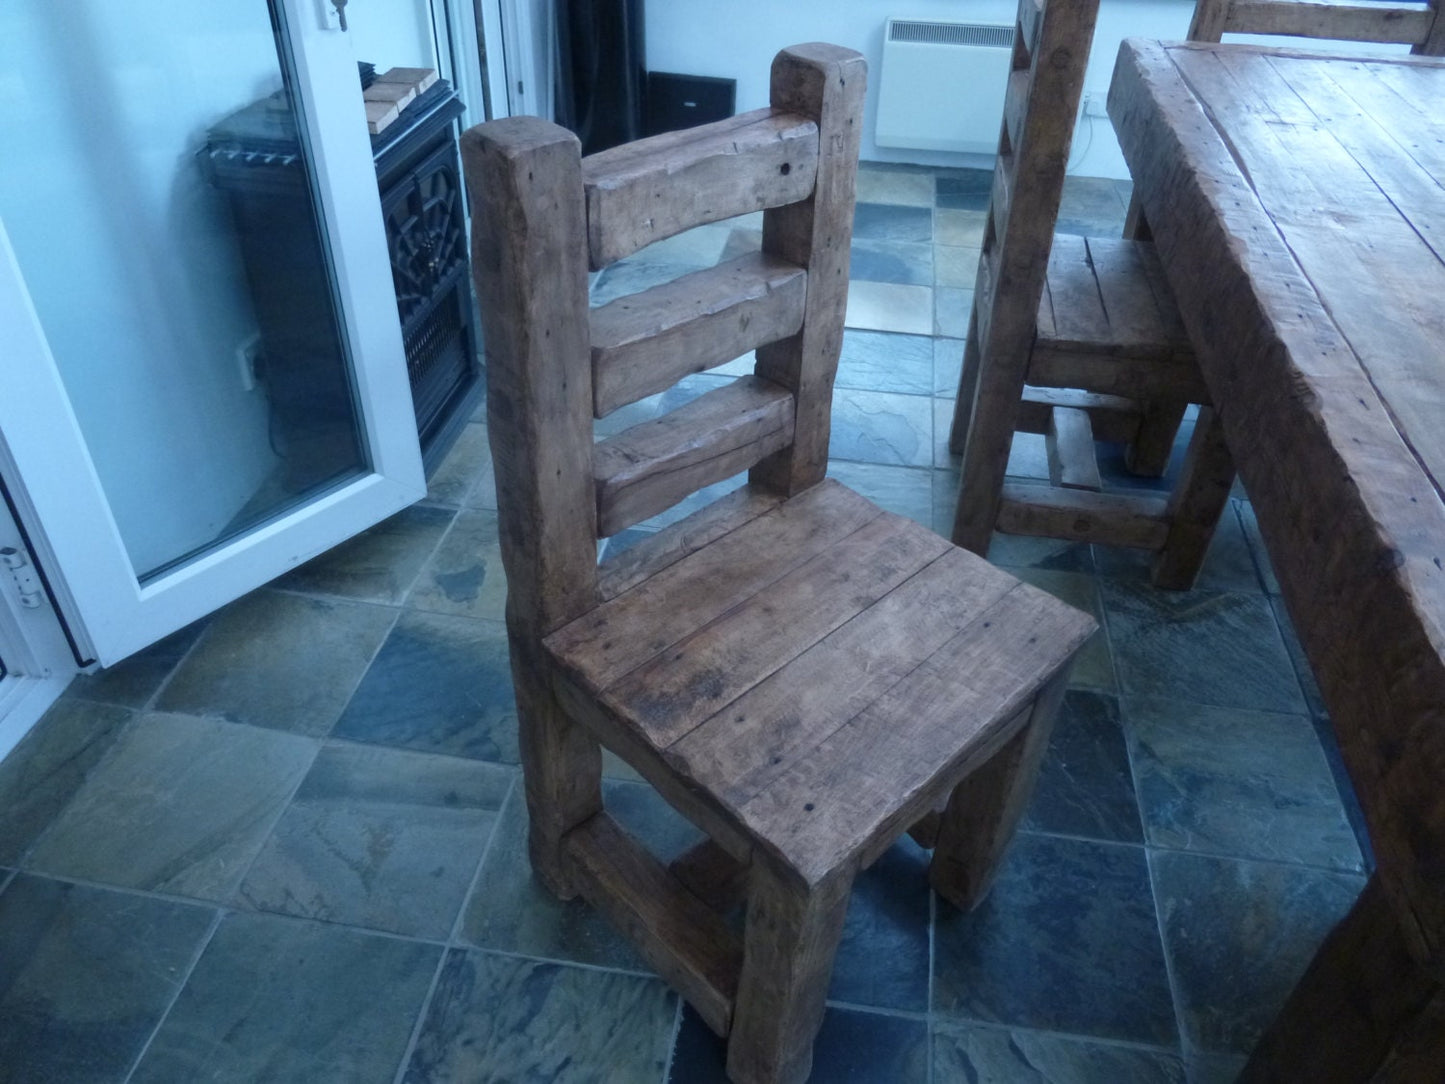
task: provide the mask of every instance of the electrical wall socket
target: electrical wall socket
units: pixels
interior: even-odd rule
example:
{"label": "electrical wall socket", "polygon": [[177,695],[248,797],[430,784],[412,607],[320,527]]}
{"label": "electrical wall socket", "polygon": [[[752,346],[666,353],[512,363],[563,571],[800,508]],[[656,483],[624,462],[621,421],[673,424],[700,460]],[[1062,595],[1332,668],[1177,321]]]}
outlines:
{"label": "electrical wall socket", "polygon": [[1082,115],[1099,118],[1107,118],[1107,102],[1106,95],[1098,92],[1086,90],[1082,97]]}

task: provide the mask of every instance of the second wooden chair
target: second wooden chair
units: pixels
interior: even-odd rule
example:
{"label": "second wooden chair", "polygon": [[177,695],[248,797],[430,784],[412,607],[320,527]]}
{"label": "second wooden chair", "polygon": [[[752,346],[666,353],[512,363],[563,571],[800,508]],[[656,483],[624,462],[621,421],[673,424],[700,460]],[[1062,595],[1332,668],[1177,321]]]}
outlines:
{"label": "second wooden chair", "polygon": [[[995,530],[1147,549],[1155,553],[1153,579],[1160,588],[1192,586],[1233,482],[1233,465],[1157,258],[1148,242],[1053,235],[1099,0],[1022,0],[1000,141],[950,442],[951,449],[964,457],[953,541],[983,555]],[[1181,416],[1189,403],[1202,404],[1182,469],[1167,499],[1150,492],[1104,492],[1095,458],[1095,439],[1129,444],[1129,467],[1142,475],[1163,473]],[[1006,469],[1015,430],[1046,435],[1051,486],[1005,482]]]}

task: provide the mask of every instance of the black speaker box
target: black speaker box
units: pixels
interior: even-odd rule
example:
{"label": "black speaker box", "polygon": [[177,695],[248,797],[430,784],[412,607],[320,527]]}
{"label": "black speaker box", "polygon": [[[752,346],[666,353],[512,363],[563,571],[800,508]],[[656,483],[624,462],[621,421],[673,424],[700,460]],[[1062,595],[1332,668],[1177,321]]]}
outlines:
{"label": "black speaker box", "polygon": [[736,80],[732,79],[658,72],[648,72],[646,103],[646,133],[650,135],[692,127],[733,116],[735,110]]}

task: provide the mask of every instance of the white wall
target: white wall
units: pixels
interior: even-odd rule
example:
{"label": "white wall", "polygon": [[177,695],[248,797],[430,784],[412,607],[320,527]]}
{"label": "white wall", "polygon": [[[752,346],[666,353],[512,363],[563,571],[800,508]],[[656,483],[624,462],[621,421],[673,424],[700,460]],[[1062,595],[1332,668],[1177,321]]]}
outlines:
{"label": "white wall", "polygon": [[[858,50],[868,59],[869,79],[862,157],[866,160],[915,162],[938,165],[990,165],[989,157],[876,147],[872,135],[881,70],[884,20],[890,16],[910,19],[1011,24],[1017,9],[1016,0],[793,0],[784,4],[771,0],[651,0],[647,9],[648,68],[655,70],[737,78],[739,112],[767,105],[769,64],[778,49],[796,42],[823,40]],[[1120,42],[1125,36],[1184,37],[1192,10],[1192,0],[1103,0],[1084,90],[1103,102]],[[1107,118],[1083,119],[1076,134],[1073,173],[1121,177],[1127,175]]]}
{"label": "white wall", "polygon": [[393,67],[438,67],[430,12],[427,0],[349,0],[346,9],[353,50],[358,60],[375,64],[378,73]]}

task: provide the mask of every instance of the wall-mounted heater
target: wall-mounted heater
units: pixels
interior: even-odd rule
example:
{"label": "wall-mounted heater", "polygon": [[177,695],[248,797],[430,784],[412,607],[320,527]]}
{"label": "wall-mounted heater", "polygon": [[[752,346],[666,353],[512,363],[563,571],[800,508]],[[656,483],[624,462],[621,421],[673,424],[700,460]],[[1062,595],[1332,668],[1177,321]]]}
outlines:
{"label": "wall-mounted heater", "polygon": [[874,142],[880,147],[985,153],[996,152],[1013,43],[1014,26],[1008,25],[923,21],[889,18],[886,23]]}

